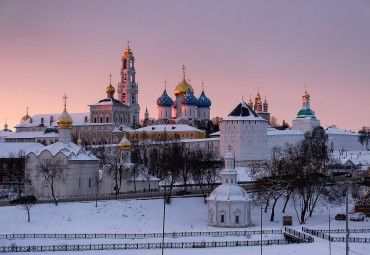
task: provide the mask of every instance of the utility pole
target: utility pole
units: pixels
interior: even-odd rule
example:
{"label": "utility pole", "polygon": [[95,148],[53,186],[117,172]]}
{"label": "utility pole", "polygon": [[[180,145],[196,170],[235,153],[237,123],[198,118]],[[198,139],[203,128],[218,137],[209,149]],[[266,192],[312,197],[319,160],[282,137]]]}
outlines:
{"label": "utility pole", "polygon": [[329,210],[329,255],[331,255],[331,226],[330,223],[331,225],[330,219],[331,221],[330,216],[330,208]]}
{"label": "utility pole", "polygon": [[261,204],[261,255],[263,254],[263,243],[262,245],[263,237],[263,229],[262,220],[263,222],[262,213],[263,209],[262,208],[262,201]]}
{"label": "utility pole", "polygon": [[163,205],[163,219],[162,234],[162,255],[164,254],[164,243],[165,227],[165,209],[166,205],[165,207],[166,201],[166,182],[165,184],[164,194]]}
{"label": "utility pole", "polygon": [[347,182],[346,191],[346,255],[349,255],[349,236],[348,219],[348,185],[349,185]]}

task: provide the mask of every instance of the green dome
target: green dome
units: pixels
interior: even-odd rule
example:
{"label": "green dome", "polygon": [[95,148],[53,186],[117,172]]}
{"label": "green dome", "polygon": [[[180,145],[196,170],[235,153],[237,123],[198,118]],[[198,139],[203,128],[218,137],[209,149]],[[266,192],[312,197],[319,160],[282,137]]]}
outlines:
{"label": "green dome", "polygon": [[58,133],[58,129],[52,126],[49,126],[49,127],[45,129],[44,134],[50,133],[55,132],[53,133]]}
{"label": "green dome", "polygon": [[315,118],[314,112],[310,109],[303,109],[299,111],[297,115],[297,118],[303,118],[307,116],[309,116],[313,118]]}

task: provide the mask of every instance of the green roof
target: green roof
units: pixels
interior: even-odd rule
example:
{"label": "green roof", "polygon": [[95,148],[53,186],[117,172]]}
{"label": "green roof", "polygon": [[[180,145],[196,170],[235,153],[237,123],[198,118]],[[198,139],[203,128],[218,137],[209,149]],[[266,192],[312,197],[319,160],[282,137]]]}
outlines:
{"label": "green roof", "polygon": [[317,118],[314,116],[314,112],[310,109],[303,109],[299,111],[297,115],[297,118],[303,118],[307,116],[309,116],[313,118]]}

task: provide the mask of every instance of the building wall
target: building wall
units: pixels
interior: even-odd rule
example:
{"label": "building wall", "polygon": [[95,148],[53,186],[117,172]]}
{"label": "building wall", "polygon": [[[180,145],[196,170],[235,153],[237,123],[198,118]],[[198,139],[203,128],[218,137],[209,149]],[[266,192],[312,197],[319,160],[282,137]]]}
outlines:
{"label": "building wall", "polygon": [[265,160],[267,156],[267,121],[263,120],[224,120],[220,122],[221,137],[220,135],[220,155],[225,155],[229,149],[228,146],[231,145],[235,155],[236,161],[239,162],[255,160]]}

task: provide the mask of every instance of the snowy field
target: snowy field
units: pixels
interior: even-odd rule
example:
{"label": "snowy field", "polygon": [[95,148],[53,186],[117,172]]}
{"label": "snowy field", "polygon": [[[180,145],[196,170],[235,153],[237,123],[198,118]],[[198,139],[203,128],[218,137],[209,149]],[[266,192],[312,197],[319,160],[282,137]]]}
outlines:
{"label": "snowy field", "polygon": [[[135,200],[99,201],[97,209],[94,202],[66,203],[61,203],[57,206],[50,204],[43,204],[35,205],[31,211],[31,222],[27,222],[26,212],[17,206],[0,207],[0,216],[1,226],[0,233],[4,234],[21,233],[162,233],[163,199],[156,200]],[[166,205],[166,217],[165,232],[200,231],[229,231],[238,229],[207,227],[207,206],[202,198],[173,198],[171,205]],[[40,239],[20,239],[10,240],[0,239],[0,246],[19,245],[42,245],[101,243],[118,243],[161,242],[161,238],[140,239],[133,239]],[[329,254],[328,242],[315,236],[315,242],[310,244],[275,245],[263,247],[264,254],[293,254],[309,255]],[[185,254],[223,254],[260,254],[260,247],[249,247],[212,248],[202,249],[165,249],[165,254],[174,254],[178,255]],[[277,204],[275,222],[269,222],[270,213],[263,213],[263,229],[281,229],[283,215],[292,215],[294,228],[301,231],[301,226],[297,222],[294,208],[289,207],[286,214],[281,214],[282,204]],[[260,235],[250,235],[248,236],[219,236],[215,237],[209,236],[167,238],[164,241],[173,242],[245,240],[258,240]],[[161,249],[151,250],[123,250],[66,252],[52,252],[56,255],[63,254],[146,254],[150,255],[161,254]],[[313,229],[328,229],[328,208],[322,205],[304,226]],[[368,254],[370,244],[350,243],[351,254]],[[260,230],[260,208],[254,208],[252,216],[255,226],[237,230]],[[345,254],[345,243],[332,243],[332,254]],[[351,221],[349,224],[350,228],[370,228],[370,221],[356,222]],[[339,221],[331,220],[331,229],[345,229],[345,221]],[[263,234],[263,239],[282,239],[282,235]],[[330,209],[332,218],[338,213],[343,213],[344,207]],[[370,237],[370,234],[352,234],[357,237]]]}

